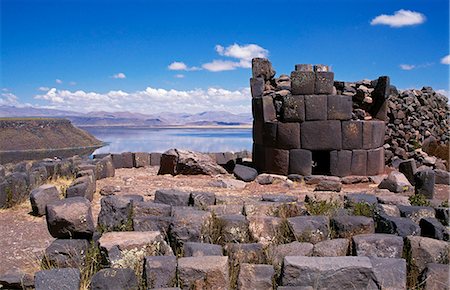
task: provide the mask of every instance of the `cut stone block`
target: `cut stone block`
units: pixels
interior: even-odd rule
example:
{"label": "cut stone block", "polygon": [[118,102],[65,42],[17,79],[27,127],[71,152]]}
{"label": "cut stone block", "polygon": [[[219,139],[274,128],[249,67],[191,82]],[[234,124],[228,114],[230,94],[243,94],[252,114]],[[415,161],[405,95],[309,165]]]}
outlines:
{"label": "cut stone block", "polygon": [[311,175],[312,171],[312,152],[308,150],[300,149],[293,149],[289,151],[289,173],[292,174],[297,174],[307,176],[307,175]]}
{"label": "cut stone block", "polygon": [[331,217],[331,226],[335,233],[336,237],[343,238],[350,238],[355,235],[362,234],[371,234],[375,233],[375,228],[373,219],[363,216],[350,216],[345,215],[341,216]]}
{"label": "cut stone block", "polygon": [[365,257],[313,257],[289,256],[284,259],[282,285],[289,286],[313,287],[313,289],[378,289],[376,277],[369,258]]}
{"label": "cut stone block", "polygon": [[344,149],[348,149],[352,150],[357,149],[361,149],[362,147],[362,122],[360,121],[343,121],[342,124],[342,148]]}
{"label": "cut stone block", "polygon": [[[332,120],[350,120],[352,117],[352,107],[353,103],[352,101],[352,97],[348,96],[340,95],[329,95],[327,102],[327,119]],[[353,149],[360,149],[359,148],[350,148]]]}
{"label": "cut stone block", "polygon": [[96,179],[103,179],[109,177],[114,177],[115,175],[115,169],[113,163],[112,158],[109,154],[101,159],[96,163],[96,167],[95,172]]}
{"label": "cut stone block", "polygon": [[102,198],[100,202],[101,204],[101,209],[98,218],[98,223],[99,227],[101,227],[103,231],[110,231],[131,230],[132,224],[132,210],[131,199],[125,196],[110,195]]}
{"label": "cut stone block", "polygon": [[378,188],[382,189],[386,189],[392,192],[399,193],[410,191],[412,190],[412,186],[409,182],[407,178],[401,173],[396,171],[393,171],[389,173],[389,174],[378,186]]}
{"label": "cut stone block", "polygon": [[36,290],[50,290],[71,289],[75,290],[80,288],[80,270],[73,268],[64,268],[60,269],[56,269],[46,270],[39,271],[35,273],[35,286],[34,284]]}
{"label": "cut stone block", "polygon": [[398,217],[390,216],[382,213],[377,216],[377,227],[376,225],[377,232],[382,233],[395,234],[401,236],[399,237],[404,237],[412,235],[420,235],[421,230],[418,224],[414,223],[411,219],[403,217]]}
{"label": "cut stone block", "polygon": [[160,164],[161,159],[162,155],[162,153],[160,153],[152,152],[150,158],[150,165],[153,166],[159,166]]}
{"label": "cut stone block", "polygon": [[295,67],[295,71],[314,71],[313,68],[312,64],[296,64]]}
{"label": "cut stone block", "polygon": [[[332,121],[315,121],[305,122],[301,124],[301,144],[303,149],[316,150],[340,150],[342,146],[341,135],[341,121],[330,120]],[[384,163],[384,155],[383,157],[383,165]]]}
{"label": "cut stone block", "polygon": [[365,150],[353,150],[352,152],[351,173],[353,175],[360,175],[364,176],[367,175],[367,151]]}
{"label": "cut stone block", "polygon": [[314,94],[320,94],[329,95],[333,93],[334,78],[334,74],[333,72],[323,71],[316,71],[315,73],[315,77]]}
{"label": "cut stone block", "polygon": [[415,193],[424,195],[425,197],[429,199],[433,199],[434,198],[435,184],[435,173],[434,171],[430,169],[431,170],[422,170],[417,172],[414,177],[415,181]]}
{"label": "cut stone block", "polygon": [[398,170],[405,175],[405,176],[412,185],[415,185],[415,179],[414,177],[417,171],[415,159],[409,159],[399,163]]}
{"label": "cut stone block", "polygon": [[440,223],[438,219],[431,217],[427,217],[421,219],[419,224],[421,229],[421,235],[425,237],[435,238],[433,239],[448,241],[449,239],[449,231],[445,226]]}
{"label": "cut stone block", "polygon": [[305,121],[305,111],[304,96],[300,95],[290,95],[283,98],[283,102],[282,111],[283,121],[288,122],[301,122]]}
{"label": "cut stone block", "polygon": [[134,153],[134,161],[135,167],[139,168],[140,167],[146,167],[150,165],[150,153],[142,152],[138,152]]}
{"label": "cut stone block", "polygon": [[433,290],[450,289],[450,275],[448,265],[433,263],[428,263],[422,275],[422,282],[425,290]]}
{"label": "cut stone block", "polygon": [[289,151],[287,150],[270,148],[266,148],[265,151],[265,166],[263,171],[264,171],[276,174],[286,175],[288,174],[289,166]]}
{"label": "cut stone block", "polygon": [[407,236],[405,242],[405,247],[407,252],[407,256],[411,258],[410,259],[411,267],[416,267],[419,273],[423,271],[428,263],[444,263],[448,258],[450,247],[449,243],[445,241],[436,240],[431,238],[415,236]]}
{"label": "cut stone block", "polygon": [[243,204],[222,204],[218,205],[208,206],[208,210],[218,216],[225,215],[238,215],[243,213]]}
{"label": "cut stone block", "polygon": [[39,216],[45,215],[45,211],[46,205],[52,202],[60,200],[60,196],[58,191],[56,187],[50,184],[46,184],[39,187],[30,192],[30,200],[32,211],[34,215]]}
{"label": "cut stone block", "polygon": [[246,182],[250,182],[256,179],[258,172],[253,168],[246,166],[238,164],[235,165],[233,172],[234,176],[238,179]]}
{"label": "cut stone block", "polygon": [[211,222],[212,215],[211,212],[203,211],[190,208],[177,207],[173,207],[173,211],[172,214],[173,218],[170,230],[171,241],[176,249],[182,249],[184,242],[204,242],[206,238],[208,228]]}
{"label": "cut stone block", "polygon": [[328,239],[329,231],[329,218],[326,216],[297,216],[299,217],[288,218],[288,222],[289,226],[293,233],[297,241],[309,242],[314,244],[324,240]]}
{"label": "cut stone block", "polygon": [[278,217],[285,218],[296,216],[300,214],[299,208],[296,202],[267,202],[261,201],[263,202],[251,202],[245,203],[244,208],[244,212],[247,217],[258,216],[274,216]]}
{"label": "cut stone block", "polygon": [[118,169],[123,168],[124,164],[123,166],[123,156],[120,154],[113,154],[111,155],[113,163],[115,169]]}
{"label": "cut stone block", "polygon": [[252,61],[252,77],[255,78],[262,78],[266,81],[272,79],[275,75],[276,72],[273,69],[271,62],[266,58],[253,58]]}
{"label": "cut stone block", "polygon": [[218,225],[217,226],[221,228],[221,243],[227,243],[231,242],[236,243],[248,243],[250,238],[249,229],[249,223],[245,216],[241,215],[224,215],[217,218]]}
{"label": "cut stone block", "polygon": [[282,263],[286,256],[312,256],[313,252],[314,245],[310,243],[300,242],[295,241],[290,243],[277,245],[272,248],[269,248],[270,251],[268,251],[269,255],[268,259],[276,269],[281,269]]}
{"label": "cut stone block", "polygon": [[277,133],[277,147],[280,149],[295,149],[300,148],[300,124],[298,123],[286,123],[278,122]]}
{"label": "cut stone block", "polygon": [[370,175],[368,176],[383,174],[384,172],[385,163],[384,156],[384,149],[385,148],[381,147],[380,148],[368,150],[367,153],[367,175]]}
{"label": "cut stone block", "polygon": [[163,189],[159,190],[156,190],[154,200],[155,203],[160,203],[167,204],[173,206],[188,206],[189,204],[190,197],[190,193],[173,189]]}
{"label": "cut stone block", "polygon": [[294,71],[292,72],[291,73],[291,91],[293,95],[307,95],[314,94],[315,78],[315,73],[311,71]]}
{"label": "cut stone block", "polygon": [[385,123],[382,121],[378,121],[373,120],[369,121],[362,121],[363,125],[363,131],[362,129],[363,137],[363,149],[374,149],[383,146],[384,142],[385,130]]}
{"label": "cut stone block", "polygon": [[184,251],[184,257],[190,257],[209,256],[222,256],[223,254],[223,250],[221,246],[219,245],[203,243],[189,242],[188,242],[184,244],[183,253]]}
{"label": "cut stone block", "polygon": [[172,223],[173,218],[171,217],[157,216],[147,216],[149,217],[133,218],[133,230],[136,231],[141,231],[145,232],[148,231],[159,231],[165,237],[163,238],[168,238],[169,230]]}
{"label": "cut stone block", "polygon": [[308,95],[304,97],[305,99],[305,121],[322,120],[327,120],[327,112],[325,108],[327,108],[327,96],[321,95]]}
{"label": "cut stone block", "polygon": [[277,143],[277,136],[278,122],[276,121],[268,121],[263,124],[262,140],[262,144],[266,146],[272,147],[276,145]]}
{"label": "cut stone block", "polygon": [[124,152],[120,155],[122,155],[122,167],[125,168],[133,168],[134,166],[134,153],[130,152]]}
{"label": "cut stone block", "polygon": [[274,269],[271,265],[255,264],[242,263],[239,268],[238,285],[238,289],[249,289],[272,290],[273,288],[273,281],[275,273]]}
{"label": "cut stone block", "polygon": [[348,239],[343,238],[341,239],[336,239],[326,240],[315,244],[314,247],[312,256],[327,257],[345,256],[348,254],[349,248],[350,243]]}
{"label": "cut stone block", "polygon": [[252,99],[253,116],[255,120],[255,121],[259,121],[263,123],[265,122],[272,121],[276,120],[276,111],[274,106],[273,99],[271,96],[264,96],[261,98],[256,98]]}
{"label": "cut stone block", "polygon": [[171,206],[166,204],[147,201],[133,201],[132,204],[132,214],[133,218],[145,218],[150,216],[167,217],[171,216]]}
{"label": "cut stone block", "polygon": [[339,150],[337,151],[331,151],[330,154],[330,169],[331,175],[336,176],[346,176],[351,175],[352,153],[352,151],[346,150]]}
{"label": "cut stone block", "polygon": [[250,78],[250,82],[251,94],[253,98],[261,98],[263,95],[265,83],[264,78],[260,77],[256,77],[258,78]]}
{"label": "cut stone block", "polygon": [[139,289],[139,283],[135,273],[133,269],[127,268],[122,269],[118,268],[106,268],[99,271],[92,276],[90,285],[90,289]]}
{"label": "cut stone block", "polygon": [[292,202],[296,202],[298,201],[298,197],[297,196],[281,194],[263,194],[261,198],[262,201],[271,202],[284,202],[288,203]]}
{"label": "cut stone block", "polygon": [[267,216],[248,216],[250,234],[253,240],[254,240],[265,245],[278,242],[277,239],[278,235],[280,235],[280,226],[282,222],[282,218]]}
{"label": "cut stone block", "polygon": [[229,284],[228,257],[212,256],[205,256],[201,257],[196,257],[178,258],[178,278],[181,289],[207,289],[212,288],[220,290],[229,290]]}
{"label": "cut stone block", "polygon": [[266,259],[265,248],[261,243],[227,243],[224,248],[226,254],[233,263],[234,265],[244,263],[258,264],[262,264],[266,263]]}
{"label": "cut stone block", "polygon": [[418,224],[421,219],[424,218],[429,217],[434,218],[435,216],[435,212],[434,208],[426,206],[412,206],[398,205],[399,210],[402,217],[410,218],[412,221]]}
{"label": "cut stone block", "polygon": [[159,288],[172,287],[176,286],[176,282],[177,258],[174,256],[146,256],[144,264],[144,270],[147,288]]}
{"label": "cut stone block", "polygon": [[72,184],[67,188],[66,192],[66,196],[67,198],[76,197],[84,197],[91,201],[93,200],[93,197],[96,190],[96,182],[94,177],[92,176],[84,176],[78,178],[74,180]]}
{"label": "cut stone block", "polygon": [[378,283],[381,287],[381,289],[392,290],[402,289],[406,290],[406,279],[407,275],[406,262],[404,259],[390,258],[370,258],[376,278],[377,278]]}
{"label": "cut stone block", "polygon": [[375,257],[386,258],[401,258],[403,250],[403,239],[398,236],[386,234],[363,234],[359,235],[356,235],[352,237],[353,245],[353,249],[354,255],[359,256]]}
{"label": "cut stone block", "polygon": [[215,205],[216,201],[216,198],[215,193],[211,192],[207,192],[193,191],[195,192],[191,192],[191,202],[194,207],[202,208],[206,208],[206,207],[211,205]]}
{"label": "cut stone block", "polygon": [[85,262],[86,252],[88,248],[89,244],[87,240],[81,239],[55,239],[46,249],[44,255],[45,262],[50,264],[58,268],[81,268]]}

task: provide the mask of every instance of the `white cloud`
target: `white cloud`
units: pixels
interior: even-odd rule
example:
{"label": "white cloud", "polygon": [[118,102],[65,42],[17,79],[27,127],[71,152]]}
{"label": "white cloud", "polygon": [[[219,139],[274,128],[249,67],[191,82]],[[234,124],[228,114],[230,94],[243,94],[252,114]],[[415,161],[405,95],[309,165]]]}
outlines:
{"label": "white cloud", "polygon": [[64,82],[62,80],[58,79],[57,79],[54,81],[58,84],[62,84]]}
{"label": "white cloud", "polygon": [[412,70],[417,67],[415,65],[405,64],[400,64],[400,68],[403,70],[410,71],[408,70]]}
{"label": "white cloud", "polygon": [[177,61],[173,62],[168,66],[169,71],[170,70],[179,71],[196,71],[201,70],[201,68],[195,67],[188,67],[184,62],[180,62]]}
{"label": "white cloud", "polygon": [[435,91],[437,92],[435,93],[438,93],[448,97],[450,97],[450,92],[449,90],[439,89]]}
{"label": "white cloud", "polygon": [[183,78],[186,76],[182,74],[177,74],[173,76],[176,78]]}
{"label": "white cloud", "polygon": [[68,83],[70,84],[68,85],[75,86],[77,83],[73,81],[72,81]]}
{"label": "white cloud", "polygon": [[111,76],[111,78],[116,79],[125,79],[126,77],[127,76],[123,73],[121,72],[116,74],[115,74]]}
{"label": "white cloud", "polygon": [[5,92],[0,94],[0,105],[16,106],[19,105],[18,98],[17,96],[12,93],[8,92]]}
{"label": "white cloud", "polygon": [[445,64],[450,65],[450,55],[448,55],[444,57],[441,59],[441,64]]}
{"label": "white cloud", "polygon": [[371,20],[370,25],[387,25],[391,27],[397,28],[401,27],[421,24],[425,22],[426,18],[423,14],[418,12],[407,10],[402,9],[397,11],[392,15],[388,15],[384,14],[378,16]]}
{"label": "white cloud", "polygon": [[250,44],[241,46],[235,43],[236,44],[231,45],[226,48],[220,45],[216,45],[216,50],[219,55],[230,57],[234,58],[239,59],[239,63],[238,67],[247,68],[251,68],[251,62],[252,58],[256,58],[257,57],[262,58],[266,58],[268,55],[268,50],[265,49],[255,44]]}
{"label": "white cloud", "polygon": [[47,91],[51,89],[48,87],[40,86],[42,87],[40,87],[36,90],[43,91]]}
{"label": "white cloud", "polygon": [[43,101],[47,107],[85,112],[92,111],[110,111],[125,110],[133,112],[146,113],[153,113],[169,111],[172,112],[186,112],[195,113],[205,111],[216,111],[221,110],[236,113],[246,113],[251,112],[251,98],[249,88],[233,91],[220,88],[197,89],[184,91],[171,89],[170,90],[148,87],[144,90],[134,92],[116,91],[110,91],[106,93],[88,92],[80,90],[75,91],[65,90],[59,90],[52,88],[44,94],[36,95],[35,99]]}
{"label": "white cloud", "polygon": [[202,67],[207,70],[213,72],[227,71],[236,69],[236,67],[239,67],[239,63],[231,61],[217,60],[213,60],[212,62],[203,64]]}

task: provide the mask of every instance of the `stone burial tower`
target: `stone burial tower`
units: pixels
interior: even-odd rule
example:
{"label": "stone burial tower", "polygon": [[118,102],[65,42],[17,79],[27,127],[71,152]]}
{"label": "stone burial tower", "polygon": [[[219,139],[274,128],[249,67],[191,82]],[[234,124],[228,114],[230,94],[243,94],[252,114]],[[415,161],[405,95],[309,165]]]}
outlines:
{"label": "stone burial tower", "polygon": [[284,175],[293,174],[307,175],[318,174],[339,176],[358,175],[376,175],[384,172],[384,146],[385,123],[381,120],[358,120],[352,117],[352,97],[344,95],[338,95],[334,86],[334,74],[327,65],[298,64],[290,76],[282,75],[278,78],[274,78],[275,74],[269,59],[255,58],[252,62],[252,77],[250,81],[252,97],[253,129],[253,160],[257,171]]}

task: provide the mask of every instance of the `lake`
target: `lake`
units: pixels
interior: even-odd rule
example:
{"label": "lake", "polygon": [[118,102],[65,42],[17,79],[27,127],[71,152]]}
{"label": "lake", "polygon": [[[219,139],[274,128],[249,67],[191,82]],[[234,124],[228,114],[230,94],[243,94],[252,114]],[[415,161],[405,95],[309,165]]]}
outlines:
{"label": "lake", "polygon": [[236,152],[244,150],[252,151],[252,128],[141,128],[119,127],[83,127],[82,129],[87,131],[100,140],[109,144],[97,150],[93,154],[104,153],[137,152],[163,152],[171,148],[186,149],[203,152],[222,152],[231,151]]}

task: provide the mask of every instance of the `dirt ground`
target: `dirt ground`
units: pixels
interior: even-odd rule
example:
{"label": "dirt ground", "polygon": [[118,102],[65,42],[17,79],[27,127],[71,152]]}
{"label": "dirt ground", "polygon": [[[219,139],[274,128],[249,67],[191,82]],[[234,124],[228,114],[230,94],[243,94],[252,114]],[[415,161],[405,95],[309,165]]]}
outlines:
{"label": "dirt ground", "polygon": [[[260,185],[255,182],[248,183],[244,189],[232,189],[213,187],[210,183],[219,179],[234,178],[230,176],[174,176],[167,175],[157,176],[157,167],[144,168],[118,169],[115,177],[97,181],[97,192],[92,203],[93,215],[96,222],[100,207],[101,194],[97,194],[103,186],[112,185],[120,187],[118,194],[138,194],[144,196],[144,200],[153,200],[154,194],[157,189],[172,188],[188,191],[209,191],[215,193],[218,200],[224,203],[240,203],[246,200],[258,200],[262,194],[285,194],[298,196],[299,201],[303,201],[306,194],[312,194],[314,186],[301,183],[289,183],[280,181],[270,185]],[[31,207],[28,201],[9,209],[0,210],[0,274],[19,270],[26,273],[32,274],[39,269],[39,262],[45,248],[54,240],[47,231],[45,217],[35,217],[30,215]],[[375,194],[384,194],[376,191],[376,185],[371,183],[364,183],[352,185],[344,185],[341,193],[313,193],[324,196],[341,196],[347,193],[359,193],[363,192]],[[442,201],[449,198],[449,186],[436,185],[436,204]]]}

